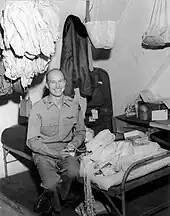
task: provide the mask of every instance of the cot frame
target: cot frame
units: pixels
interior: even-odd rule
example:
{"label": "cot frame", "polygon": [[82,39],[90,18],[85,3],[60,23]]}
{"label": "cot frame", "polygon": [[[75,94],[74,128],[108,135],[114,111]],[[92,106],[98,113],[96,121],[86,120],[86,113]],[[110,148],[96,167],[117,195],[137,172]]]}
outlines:
{"label": "cot frame", "polygon": [[[170,156],[170,151],[166,151],[157,155],[148,157],[144,159],[138,160],[138,161],[131,164],[125,172],[122,181],[118,186],[114,186],[110,187],[107,191],[99,188],[96,184],[92,183],[92,189],[95,190],[102,192],[105,197],[109,203],[110,205],[108,209],[106,205],[106,209],[107,211],[110,216],[115,216],[115,212],[116,212],[118,216],[127,216],[126,211],[126,198],[125,196],[126,192],[130,191],[130,190],[143,185],[152,181],[160,178],[164,176],[170,175],[170,166],[167,166],[154,171],[147,174],[136,179],[135,179],[128,181],[128,177],[131,173],[134,170],[140,167],[148,164],[154,162],[159,161],[159,160]],[[169,200],[164,203],[153,208],[151,208],[147,211],[141,214],[141,216],[147,216],[152,215],[166,208],[170,207],[170,200]],[[121,202],[121,209],[119,209],[116,205],[111,199],[111,197],[117,197]],[[82,183],[83,183],[83,179],[82,178],[78,181]]]}
{"label": "cot frame", "polygon": [[[117,186],[109,187],[108,191],[100,189],[98,186],[93,183],[92,184],[92,188],[99,191],[103,193],[109,203],[111,208],[106,208],[107,211],[110,216],[115,215],[115,211],[116,212],[118,216],[127,216],[126,213],[126,196],[125,198],[126,192],[127,192],[136,187],[141,186],[152,181],[164,176],[170,175],[170,166],[168,166],[161,168],[146,175],[130,181],[127,181],[128,177],[132,171],[140,167],[159,160],[170,156],[170,151],[166,151],[157,155],[148,157],[144,159],[137,161],[130,165],[124,174],[121,184]],[[13,153],[21,157],[33,162],[32,156],[28,154],[21,151],[19,151],[9,147],[4,144],[2,144],[3,152],[4,168],[5,174],[5,178],[8,178],[8,164],[18,160],[7,160],[7,157],[9,153]],[[169,207],[170,207],[170,201],[168,201],[164,203],[151,209],[146,212],[143,213],[142,216],[147,216],[152,215],[157,212]],[[121,202],[121,209],[119,209],[111,199],[111,197],[117,197]],[[81,177],[78,181],[78,182],[83,183],[82,179]]]}
{"label": "cot frame", "polygon": [[8,164],[19,160],[16,159],[8,160],[8,157],[9,153],[13,153],[23,158],[33,162],[32,156],[28,154],[18,150],[11,148],[4,144],[2,144],[3,154],[4,168],[5,178],[8,178],[9,177],[8,172]]}

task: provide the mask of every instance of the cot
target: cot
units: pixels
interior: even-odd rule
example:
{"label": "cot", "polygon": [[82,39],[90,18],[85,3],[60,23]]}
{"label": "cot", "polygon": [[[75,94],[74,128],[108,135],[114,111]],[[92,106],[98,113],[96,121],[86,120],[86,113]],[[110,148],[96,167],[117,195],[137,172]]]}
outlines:
{"label": "cot", "polygon": [[[136,178],[131,180],[128,180],[128,178],[134,170],[138,169],[140,167],[151,164],[152,163],[162,161],[167,159],[170,160],[170,151],[166,151],[155,156],[151,156],[133,163],[129,166],[125,173],[124,172],[123,178],[120,184],[116,184],[116,180],[112,181],[117,185],[110,186],[108,190],[103,189],[100,187],[93,181],[92,186],[93,189],[101,192],[107,200],[109,204],[110,208],[107,209],[109,215],[113,215],[115,216],[115,212],[120,216],[125,216],[127,215],[126,208],[126,193],[136,188],[141,187],[146,184],[158,179],[164,176],[168,176],[170,173],[170,167],[168,166],[163,166],[145,175]],[[157,212],[169,207],[170,205],[170,201],[166,201],[160,205],[150,209],[142,214],[144,216],[152,215],[156,213]],[[116,205],[113,200],[114,197],[118,198],[121,202],[121,207]],[[78,180],[83,183],[83,179]]]}
{"label": "cot", "polygon": [[[170,151],[167,151],[155,156],[151,156],[147,158],[138,161],[129,166],[129,167],[124,174],[122,182],[118,185],[114,186],[111,186],[108,190],[104,190],[98,187],[96,184],[92,183],[92,187],[93,189],[101,192],[106,198],[111,208],[107,208],[109,215],[114,215],[115,210],[118,216],[126,216],[126,192],[143,185],[154,180],[161,178],[161,177],[170,175],[170,166],[164,166],[145,175],[129,181],[127,181],[128,177],[132,171],[147,164],[152,163],[156,161],[160,161],[169,157],[170,161]],[[25,144],[27,128],[27,125],[15,125],[8,128],[3,131],[1,138],[2,146],[4,154],[4,163],[5,177],[8,178],[8,164],[14,161],[8,160],[8,154],[13,153],[17,155],[30,161],[32,161],[31,152],[29,148]],[[151,215],[156,212],[160,210],[170,206],[170,201],[168,201],[148,211],[143,214],[144,216]],[[121,202],[121,209],[116,206],[116,204],[112,201],[111,197],[117,197]],[[83,183],[82,177],[77,181]]]}

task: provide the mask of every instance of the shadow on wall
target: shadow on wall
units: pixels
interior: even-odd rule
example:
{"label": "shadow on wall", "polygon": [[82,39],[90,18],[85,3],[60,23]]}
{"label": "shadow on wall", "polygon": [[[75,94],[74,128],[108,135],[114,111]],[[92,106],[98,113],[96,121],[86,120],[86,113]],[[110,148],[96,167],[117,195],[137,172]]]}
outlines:
{"label": "shadow on wall", "polygon": [[16,92],[11,93],[13,94],[8,95],[0,96],[0,106],[2,106],[6,104],[10,101],[11,101],[18,104],[20,103],[20,94]]}
{"label": "shadow on wall", "polygon": [[39,74],[33,78],[33,80],[31,84],[30,88],[35,87],[43,82],[44,78],[46,73],[45,72],[41,74]]}
{"label": "shadow on wall", "polygon": [[154,45],[150,45],[142,43],[142,45],[141,43],[142,48],[152,50],[158,50],[170,47],[170,43],[166,43],[165,45],[159,45],[161,46],[157,45],[153,44]]}

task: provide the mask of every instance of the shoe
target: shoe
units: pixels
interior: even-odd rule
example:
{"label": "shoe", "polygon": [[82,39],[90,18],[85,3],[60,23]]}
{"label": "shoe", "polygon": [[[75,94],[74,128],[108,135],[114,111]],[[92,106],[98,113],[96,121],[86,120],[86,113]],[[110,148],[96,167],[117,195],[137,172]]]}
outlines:
{"label": "shoe", "polygon": [[50,212],[46,213],[45,212],[41,213],[41,216],[63,216],[61,212],[57,212],[52,209],[51,208]]}
{"label": "shoe", "polygon": [[46,189],[45,190],[39,197],[37,201],[34,206],[34,210],[36,213],[40,213],[44,212],[48,213],[50,212],[52,207],[51,208],[50,198],[52,195],[52,191],[50,191]]}
{"label": "shoe", "polygon": [[60,212],[55,212],[57,211],[53,212],[52,212],[51,216],[62,216],[62,213]]}
{"label": "shoe", "polygon": [[76,209],[68,208],[64,208],[62,211],[62,216],[68,216],[69,215],[74,216],[78,216],[78,215],[75,210]]}

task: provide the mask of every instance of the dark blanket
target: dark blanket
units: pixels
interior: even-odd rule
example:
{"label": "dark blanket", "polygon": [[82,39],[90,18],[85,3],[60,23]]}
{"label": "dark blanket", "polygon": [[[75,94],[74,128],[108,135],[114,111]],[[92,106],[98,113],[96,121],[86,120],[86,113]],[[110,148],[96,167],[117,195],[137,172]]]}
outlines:
{"label": "dark blanket", "polygon": [[31,151],[26,145],[27,129],[27,125],[22,125],[16,124],[18,125],[15,125],[5,129],[2,133],[1,138],[1,142],[7,146],[16,150],[21,151],[30,155],[31,155]]}

